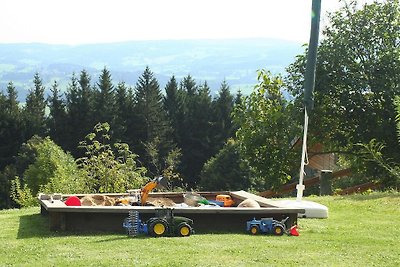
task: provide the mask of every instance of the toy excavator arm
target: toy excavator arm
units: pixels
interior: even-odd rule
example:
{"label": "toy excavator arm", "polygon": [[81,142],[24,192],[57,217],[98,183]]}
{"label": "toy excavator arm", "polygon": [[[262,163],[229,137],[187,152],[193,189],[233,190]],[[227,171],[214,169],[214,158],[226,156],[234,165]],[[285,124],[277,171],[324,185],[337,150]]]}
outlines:
{"label": "toy excavator arm", "polygon": [[162,176],[160,176],[147,183],[141,190],[141,204],[142,206],[146,204],[148,197],[149,193],[155,188],[157,187],[161,187],[162,188],[167,187],[167,183],[166,179]]}

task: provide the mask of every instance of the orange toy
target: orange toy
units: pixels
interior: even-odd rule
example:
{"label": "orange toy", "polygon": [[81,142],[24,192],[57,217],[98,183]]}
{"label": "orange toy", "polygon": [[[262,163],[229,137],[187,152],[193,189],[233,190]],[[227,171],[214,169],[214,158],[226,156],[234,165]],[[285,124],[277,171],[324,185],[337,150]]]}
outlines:
{"label": "orange toy", "polygon": [[232,199],[230,195],[217,195],[216,197],[216,201],[220,201],[224,203],[224,207],[230,207],[234,205],[234,201]]}

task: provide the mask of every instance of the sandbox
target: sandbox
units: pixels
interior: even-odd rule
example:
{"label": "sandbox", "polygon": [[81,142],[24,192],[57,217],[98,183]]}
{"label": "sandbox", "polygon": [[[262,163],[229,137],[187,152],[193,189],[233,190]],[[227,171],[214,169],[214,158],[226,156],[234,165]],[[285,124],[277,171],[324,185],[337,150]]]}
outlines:
{"label": "sandbox", "polygon": [[[280,206],[268,199],[243,191],[228,191],[224,192],[197,192],[206,199],[213,200],[219,194],[228,194],[237,204],[246,199],[254,199],[260,206],[260,208],[226,207],[173,207],[174,214],[187,217],[193,220],[196,233],[219,232],[243,232],[246,227],[246,222],[253,219],[267,218],[271,217],[277,220],[281,220],[285,218],[289,217],[286,222],[287,228],[297,224],[297,215],[306,212],[301,208],[291,208]],[[136,210],[140,213],[140,218],[144,221],[155,215],[155,209],[160,207],[150,206],[67,206],[64,202],[69,196],[76,196],[80,198],[88,195],[84,194],[67,195],[57,194],[52,195],[44,194],[40,194],[38,198],[41,205],[41,213],[49,217],[49,226],[51,230],[58,231],[91,232],[123,232],[122,221],[127,217],[130,210]],[[177,203],[183,203],[183,193],[169,192],[163,192],[161,193],[150,193],[148,197],[159,198],[167,198]],[[128,196],[128,192],[124,194],[101,194],[106,196],[115,198]]]}

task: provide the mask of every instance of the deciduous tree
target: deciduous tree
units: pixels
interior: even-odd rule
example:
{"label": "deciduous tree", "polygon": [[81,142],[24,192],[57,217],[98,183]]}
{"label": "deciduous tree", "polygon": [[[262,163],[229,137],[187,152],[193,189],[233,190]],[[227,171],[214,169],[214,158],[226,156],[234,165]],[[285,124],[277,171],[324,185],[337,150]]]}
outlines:
{"label": "deciduous tree", "polygon": [[243,159],[247,161],[256,177],[255,182],[255,188],[259,190],[263,190],[283,184],[291,178],[296,168],[296,154],[291,146],[292,141],[301,133],[298,126],[293,118],[293,104],[287,101],[282,94],[284,86],[282,79],[278,76],[274,76],[269,72],[262,70],[258,75],[259,82],[252,93],[248,96],[244,97],[242,103],[236,107],[234,114],[234,119],[239,128],[236,134]]}
{"label": "deciduous tree", "polygon": [[[374,139],[387,145],[382,151],[384,158],[400,162],[400,146],[396,139],[395,112],[393,101],[394,96],[400,94],[400,48],[399,44],[400,34],[400,8],[399,1],[374,2],[357,9],[357,2],[353,1],[349,5],[329,15],[329,23],[324,32],[325,36],[318,49],[318,56],[315,93],[315,108],[310,118],[310,132],[315,139],[325,144],[327,148],[348,153],[359,153],[359,146],[353,146],[357,143],[367,144]],[[304,77],[305,56],[301,55],[288,69],[288,87],[297,99],[301,102]],[[373,164],[367,163],[362,170],[365,175],[378,177],[385,174],[378,170]]]}

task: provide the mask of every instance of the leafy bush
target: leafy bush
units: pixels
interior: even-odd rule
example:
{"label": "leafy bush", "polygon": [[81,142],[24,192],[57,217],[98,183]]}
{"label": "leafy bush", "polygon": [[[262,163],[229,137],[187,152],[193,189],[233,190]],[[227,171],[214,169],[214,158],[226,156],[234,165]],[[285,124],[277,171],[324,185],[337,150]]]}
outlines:
{"label": "leafy bush", "polygon": [[11,193],[12,199],[22,206],[30,206],[34,204],[33,200],[38,193],[50,193],[61,192],[66,194],[71,193],[83,193],[88,191],[86,187],[84,176],[82,171],[80,171],[74,159],[70,154],[66,153],[48,137],[44,139],[34,137],[28,142],[31,149],[35,153],[29,153],[34,155],[33,163],[29,164],[21,179],[18,175],[12,182],[12,191]]}
{"label": "leafy bush", "polygon": [[200,176],[200,187],[204,190],[211,190],[215,191],[222,190],[246,190],[250,188],[250,170],[246,162],[241,159],[238,144],[234,140],[230,139],[227,143],[218,153],[215,157],[213,157],[205,164]]}
{"label": "leafy bush", "polygon": [[138,156],[132,152],[127,144],[121,143],[115,143],[112,148],[109,143],[110,137],[108,133],[110,128],[108,123],[99,123],[94,128],[94,132],[87,135],[84,141],[80,142],[80,147],[86,150],[85,153],[86,156],[76,160],[87,178],[86,185],[91,193],[99,193],[124,192],[129,189],[138,188],[142,186],[148,178],[144,176],[147,170],[143,167],[138,167],[136,161]]}
{"label": "leafy bush", "polygon": [[5,167],[5,169],[1,172],[0,173],[0,210],[5,208],[9,208],[15,206],[10,196],[11,186],[11,181],[15,178],[16,174],[15,166],[11,165],[9,165]]}
{"label": "leafy bush", "polygon": [[73,157],[69,154],[65,152],[48,137],[47,137],[37,146],[37,156],[35,162],[28,167],[24,174],[24,179],[29,187],[35,195],[40,192],[47,193],[61,192],[66,194],[71,193],[82,193],[87,191],[83,174],[78,168]]}
{"label": "leafy bush", "polygon": [[248,96],[244,98],[241,104],[237,106],[234,112],[234,121],[239,128],[236,133],[242,157],[247,161],[257,177],[255,190],[264,190],[273,187],[278,187],[290,180],[293,172],[293,166],[297,166],[296,163],[298,156],[291,148],[290,144],[300,131],[298,124],[294,118],[293,114],[295,110],[292,102],[287,101],[281,91],[285,86],[280,76],[273,76],[270,72],[262,70],[258,75],[259,83],[255,87],[254,91]]}
{"label": "leafy bush", "polygon": [[[377,139],[373,139],[367,144],[357,144],[362,148],[364,153],[363,156],[363,160],[369,161],[375,163],[390,176],[382,178],[380,181],[385,187],[391,187],[398,188],[400,185],[400,165],[390,162],[390,160],[384,158],[382,151],[385,148],[385,144],[376,140]],[[400,96],[396,96],[393,100],[396,112],[396,116],[395,116],[398,135],[398,141],[400,144]]]}
{"label": "leafy bush", "polygon": [[11,197],[16,203],[22,207],[27,207],[34,206],[38,205],[38,203],[30,188],[29,188],[27,184],[21,185],[20,179],[17,175],[14,180],[11,181]]}
{"label": "leafy bush", "polygon": [[165,156],[160,156],[160,152],[161,142],[160,138],[157,137],[151,141],[144,143],[145,150],[147,155],[150,168],[152,168],[156,175],[162,174],[162,176],[168,179],[171,183],[173,188],[178,187],[178,189],[184,189],[188,185],[184,184],[183,177],[177,171],[177,166],[181,163],[180,158],[182,157],[182,153],[180,148],[171,148]]}

